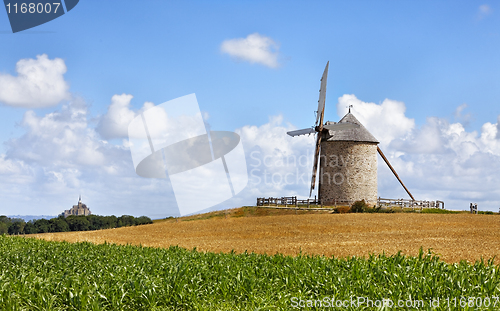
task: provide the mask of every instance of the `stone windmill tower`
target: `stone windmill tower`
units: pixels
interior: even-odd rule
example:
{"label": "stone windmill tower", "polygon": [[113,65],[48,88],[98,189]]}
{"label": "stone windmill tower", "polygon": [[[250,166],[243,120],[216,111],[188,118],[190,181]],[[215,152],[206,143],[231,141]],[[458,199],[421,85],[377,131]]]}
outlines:
{"label": "stone windmill tower", "polygon": [[359,125],[359,127],[350,129],[334,131],[327,130],[322,132],[323,138],[321,144],[321,152],[319,170],[319,198],[323,204],[330,205],[341,202],[364,200],[370,205],[375,205],[377,201],[377,147],[378,141],[354,116],[350,111],[338,122],[341,124],[346,122]]}
{"label": "stone windmill tower", "polygon": [[332,122],[323,123],[325,104],[327,79],[329,63],[327,63],[321,81],[319,101],[315,126],[305,129],[287,132],[290,137],[316,133],[316,144],[310,192],[310,197],[315,187],[317,170],[319,165],[320,176],[318,184],[318,198],[321,203],[327,205],[338,203],[352,203],[353,201],[364,200],[370,205],[375,205],[377,201],[377,152],[379,153],[411,198],[416,200],[405,186],[378,146],[378,141],[353,115],[350,110],[338,123]]}

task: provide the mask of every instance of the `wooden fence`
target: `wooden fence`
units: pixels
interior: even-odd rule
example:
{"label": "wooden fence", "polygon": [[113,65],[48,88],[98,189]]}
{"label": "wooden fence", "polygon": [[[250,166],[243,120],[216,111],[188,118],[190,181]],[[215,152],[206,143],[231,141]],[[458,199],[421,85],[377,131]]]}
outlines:
{"label": "wooden fence", "polygon": [[279,206],[281,205],[286,207],[290,206],[294,206],[297,207],[300,205],[302,206],[307,205],[308,208],[311,205],[320,205],[319,201],[316,198],[312,199],[300,200],[295,196],[291,197],[287,197],[275,198],[271,197],[267,198],[257,198],[257,206]]}
{"label": "wooden fence", "polygon": [[395,207],[395,206],[403,208],[440,208],[444,209],[444,202],[438,200],[434,201],[420,200],[396,199],[387,199],[379,197],[377,201],[377,205],[381,207]]}
{"label": "wooden fence", "polygon": [[[444,209],[444,202],[439,200],[435,201],[417,200],[379,198],[377,200],[377,206],[389,208],[395,207],[408,208],[440,208]],[[295,196],[290,197],[285,197],[275,198],[271,197],[267,198],[257,198],[257,202],[256,206],[270,206],[279,207],[277,206],[292,207],[305,206],[309,207],[312,205],[322,205],[320,201],[316,197],[313,199],[304,199],[300,200]],[[355,202],[348,200],[335,200],[332,206],[350,206]]]}
{"label": "wooden fence", "polygon": [[[293,206],[297,207],[300,206],[305,206],[309,207],[311,205],[316,205],[318,206],[323,204],[316,198],[316,195],[314,199],[299,199],[298,200],[296,196],[292,197],[285,197],[275,198],[271,197],[267,198],[257,198],[257,206],[286,206],[284,207]],[[355,202],[348,200],[335,200],[332,206],[350,206]]]}

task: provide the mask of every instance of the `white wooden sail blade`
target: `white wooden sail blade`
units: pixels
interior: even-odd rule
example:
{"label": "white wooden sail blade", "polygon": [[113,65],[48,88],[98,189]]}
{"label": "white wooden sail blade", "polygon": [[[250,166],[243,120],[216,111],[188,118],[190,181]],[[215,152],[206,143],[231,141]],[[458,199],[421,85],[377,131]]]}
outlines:
{"label": "white wooden sail blade", "polygon": [[309,129],[304,129],[292,131],[287,132],[287,134],[293,137],[295,136],[304,135],[308,134],[315,133],[315,129],[311,128],[307,128]]}
{"label": "white wooden sail blade", "polygon": [[344,123],[327,124],[322,127],[325,129],[334,131],[352,129],[361,127],[357,124],[346,122]]}
{"label": "white wooden sail blade", "polygon": [[312,194],[312,192],[315,187],[316,175],[316,174],[318,170],[320,150],[321,145],[321,141],[322,135],[320,134],[318,134],[316,142],[315,154],[314,158],[311,184],[310,193],[310,197]]}
{"label": "white wooden sail blade", "polygon": [[326,96],[327,75],[328,75],[329,62],[327,62],[324,72],[321,79],[320,93],[318,103],[317,117],[315,125],[322,125],[324,112]]}

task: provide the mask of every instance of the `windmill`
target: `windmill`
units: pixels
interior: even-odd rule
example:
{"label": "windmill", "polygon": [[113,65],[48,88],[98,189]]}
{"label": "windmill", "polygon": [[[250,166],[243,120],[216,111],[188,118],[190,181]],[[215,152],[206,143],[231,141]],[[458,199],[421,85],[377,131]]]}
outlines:
{"label": "windmill", "polygon": [[[322,77],[315,125],[310,128],[287,132],[291,137],[315,133],[316,137],[315,151],[310,192],[310,197],[315,187],[316,177],[319,165],[320,174],[318,198],[327,204],[336,201],[352,201],[364,199],[371,203],[376,203],[377,199],[377,153],[380,155],[413,201],[416,201],[378,146],[379,142],[354,116],[351,112],[351,105],[349,111],[338,123],[330,122],[323,124],[325,104],[327,79],[329,63],[328,61]],[[332,156],[347,159],[353,155],[360,155],[362,160],[350,165],[331,166],[327,162],[319,159],[320,152],[325,155],[325,159]],[[347,180],[352,171],[358,172],[362,176],[354,176],[363,181],[353,185],[348,181],[344,182],[344,176]],[[329,177],[328,182],[329,187],[321,187],[324,175]],[[336,176],[342,177],[341,183],[335,180]]]}
{"label": "windmill", "polygon": [[293,137],[296,136],[310,134],[315,133],[316,136],[315,153],[313,164],[312,178],[311,182],[310,197],[315,187],[316,176],[318,169],[318,163],[321,145],[321,142],[324,130],[336,131],[350,129],[355,128],[360,126],[349,122],[340,123],[328,122],[328,124],[323,124],[325,106],[326,92],[327,78],[329,65],[328,61],[322,76],[321,81],[319,93],[320,93],[318,103],[318,109],[316,112],[316,121],[314,126],[310,128],[292,131],[287,132],[287,134]]}

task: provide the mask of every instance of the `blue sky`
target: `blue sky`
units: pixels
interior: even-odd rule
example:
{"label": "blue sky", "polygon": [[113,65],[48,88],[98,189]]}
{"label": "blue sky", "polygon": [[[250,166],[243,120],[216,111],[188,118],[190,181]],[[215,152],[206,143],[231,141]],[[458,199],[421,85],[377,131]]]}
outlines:
{"label": "blue sky", "polygon": [[[85,116],[80,134],[96,146],[105,140],[120,150],[121,164],[113,163],[125,171],[127,166],[123,142],[126,137],[112,137],[98,131],[98,125],[107,113],[114,95],[129,94],[133,96],[127,109],[137,112],[147,101],[157,104],[195,92],[201,111],[208,113],[212,129],[242,132],[247,156],[256,146],[267,151],[248,133],[279,133],[289,128],[304,128],[313,124],[320,79],[326,62],[330,61],[325,119],[335,121],[342,117],[345,103],[357,104],[353,111],[371,132],[385,134],[390,123],[375,123],[373,118],[395,121],[389,128],[401,130],[381,143],[403,178],[419,197],[450,202],[451,208],[466,209],[469,202],[478,201],[480,208],[498,211],[500,204],[496,175],[499,171],[498,117],[500,113],[500,57],[500,6],[498,1],[315,1],[204,1],[81,1],[72,11],[53,21],[12,35],[6,12],[0,10],[0,77],[17,77],[16,63],[45,54],[50,62],[60,58],[68,70],[60,76],[69,88],[45,106],[35,101],[22,107],[10,99],[10,90],[0,84],[0,137],[5,169],[0,169],[0,183],[12,186],[0,201],[0,214],[32,214],[34,205],[45,205],[53,215],[70,207],[81,193],[97,214],[121,214],[123,205],[140,206],[140,210],[124,209],[131,214],[176,215],[172,192],[152,189],[145,202],[134,187],[150,185],[150,180],[136,181],[134,174],[114,176],[86,163],[73,163],[70,157],[63,159],[60,166],[50,162],[50,152],[45,153],[34,148],[48,143],[23,121],[31,112],[41,120],[51,114],[75,110],[73,102],[79,101]],[[224,204],[254,204],[255,196],[307,195],[307,184],[263,186],[250,184],[238,197]],[[248,39],[253,33],[264,43],[262,58],[238,49],[232,52],[223,49],[223,43]],[[313,143],[301,139],[293,141],[277,137],[278,154],[306,154]],[[379,166],[379,196],[406,197],[383,169]],[[376,117],[376,110],[387,100],[402,103],[404,114],[387,109]],[[44,187],[51,184],[50,173],[55,176],[59,193],[47,191]],[[409,143],[435,146],[423,152]],[[437,164],[441,177],[427,177],[423,173],[436,171]],[[42,153],[41,157],[26,157],[29,152]],[[116,157],[111,149],[103,157]],[[442,135],[438,142],[425,141]],[[72,173],[79,181],[70,181]],[[343,97],[352,94],[356,99]]]}

